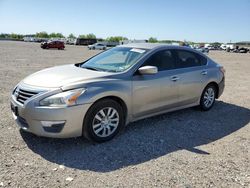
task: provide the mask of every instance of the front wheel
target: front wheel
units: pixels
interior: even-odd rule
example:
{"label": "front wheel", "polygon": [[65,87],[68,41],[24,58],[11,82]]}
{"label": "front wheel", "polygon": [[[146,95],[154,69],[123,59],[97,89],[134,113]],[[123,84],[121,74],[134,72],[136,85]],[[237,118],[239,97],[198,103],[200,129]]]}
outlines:
{"label": "front wheel", "polygon": [[206,111],[210,110],[213,106],[214,104],[217,91],[214,85],[208,85],[204,90],[201,97],[200,102],[200,106],[201,110]]}
{"label": "front wheel", "polygon": [[123,114],[123,110],[120,104],[113,100],[108,99],[104,99],[96,103],[91,107],[87,113],[84,121],[83,130],[83,135],[88,139],[91,141],[98,142],[103,142],[111,140],[113,138],[121,131],[125,124],[125,119]]}

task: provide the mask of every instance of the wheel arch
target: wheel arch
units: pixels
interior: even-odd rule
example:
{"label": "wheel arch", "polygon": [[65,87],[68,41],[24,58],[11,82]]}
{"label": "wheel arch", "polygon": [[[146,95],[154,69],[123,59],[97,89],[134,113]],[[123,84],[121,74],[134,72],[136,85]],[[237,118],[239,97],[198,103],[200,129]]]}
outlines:
{"label": "wheel arch", "polygon": [[210,85],[213,85],[216,89],[216,94],[215,98],[217,99],[219,96],[219,85],[214,81],[209,82],[207,85],[206,85],[204,89]]}
{"label": "wheel arch", "polygon": [[123,99],[117,96],[111,95],[110,96],[106,96],[99,99],[95,101],[92,105],[93,105],[98,102],[105,99],[108,99],[116,101],[119,105],[120,104],[123,110],[125,116],[125,120],[127,118],[128,108],[126,104]]}
{"label": "wheel arch", "polygon": [[88,114],[91,108],[92,107],[97,103],[103,100],[107,99],[112,100],[116,102],[121,105],[122,109],[123,109],[124,117],[125,124],[126,124],[128,116],[128,108],[126,104],[123,99],[117,96],[111,95],[107,96],[105,96],[100,98],[93,102],[91,106],[88,109],[84,116],[82,126],[82,135],[88,138],[87,134],[84,131],[84,122],[86,119],[87,114]]}
{"label": "wheel arch", "polygon": [[109,99],[114,101],[121,105],[121,106],[123,110],[123,112],[125,116],[124,118],[127,123],[128,113],[128,107],[125,102],[122,98],[114,95],[106,95],[108,96],[104,96],[100,98],[99,98],[93,102],[91,106],[89,108],[84,116],[84,120],[86,116],[92,106],[96,104],[96,103],[106,99]]}

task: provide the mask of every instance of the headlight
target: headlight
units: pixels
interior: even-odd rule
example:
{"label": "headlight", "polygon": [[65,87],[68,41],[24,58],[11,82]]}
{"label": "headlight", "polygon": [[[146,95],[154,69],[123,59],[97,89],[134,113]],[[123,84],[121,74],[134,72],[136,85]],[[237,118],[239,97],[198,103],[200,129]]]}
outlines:
{"label": "headlight", "polygon": [[86,89],[82,88],[81,89],[77,89],[68,91],[53,95],[44,99],[39,102],[40,106],[44,106],[59,107],[63,107],[75,105],[78,98],[78,97],[86,91]]}

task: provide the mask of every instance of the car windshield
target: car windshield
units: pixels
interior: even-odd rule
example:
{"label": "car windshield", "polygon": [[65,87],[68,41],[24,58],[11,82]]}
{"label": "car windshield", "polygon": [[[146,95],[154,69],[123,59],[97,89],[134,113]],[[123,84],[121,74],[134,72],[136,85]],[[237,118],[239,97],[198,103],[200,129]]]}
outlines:
{"label": "car windshield", "polygon": [[84,68],[99,71],[116,72],[120,72],[124,71],[136,63],[139,58],[143,56],[146,52],[146,50],[142,49],[135,48],[121,47],[117,47],[106,51],[92,58],[81,65],[82,68]]}

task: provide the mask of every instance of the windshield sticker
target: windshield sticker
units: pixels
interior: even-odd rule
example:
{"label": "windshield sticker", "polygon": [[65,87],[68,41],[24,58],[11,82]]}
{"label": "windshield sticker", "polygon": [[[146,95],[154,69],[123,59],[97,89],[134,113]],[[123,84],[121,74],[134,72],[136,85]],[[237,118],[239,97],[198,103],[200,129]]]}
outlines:
{"label": "windshield sticker", "polygon": [[140,53],[144,53],[145,51],[145,50],[133,48],[134,49],[132,49],[129,51]]}

